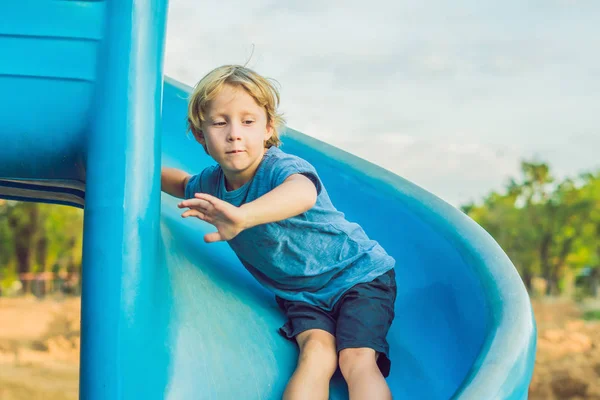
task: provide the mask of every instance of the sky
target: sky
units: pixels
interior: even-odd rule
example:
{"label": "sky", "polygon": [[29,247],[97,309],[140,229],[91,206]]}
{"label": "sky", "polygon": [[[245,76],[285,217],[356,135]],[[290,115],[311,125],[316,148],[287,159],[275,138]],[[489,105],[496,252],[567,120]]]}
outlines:
{"label": "sky", "polygon": [[277,0],[224,1],[170,0],[165,55],[165,74],[191,86],[212,69],[223,64],[244,64],[279,83],[282,99],[280,110],[284,113],[288,126],[381,166],[421,186],[455,206],[482,199],[490,190],[502,190],[509,178],[518,176],[520,160],[547,161],[558,178],[600,168],[600,0],[508,0],[501,2],[466,0],[451,2],[439,0],[299,1]]}

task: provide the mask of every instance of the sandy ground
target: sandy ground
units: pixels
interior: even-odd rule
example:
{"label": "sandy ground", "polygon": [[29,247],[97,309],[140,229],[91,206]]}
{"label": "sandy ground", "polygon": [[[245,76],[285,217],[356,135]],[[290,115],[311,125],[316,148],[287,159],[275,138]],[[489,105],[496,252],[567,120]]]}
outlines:
{"label": "sandy ground", "polygon": [[[78,398],[80,298],[38,300],[33,298],[20,298],[14,299],[0,298],[0,400],[69,400]],[[531,400],[585,399],[600,400],[600,322],[586,322],[581,319],[581,310],[570,301],[545,300],[533,302],[539,332],[537,360],[529,396]]]}
{"label": "sandy ground", "polygon": [[533,306],[538,326],[538,346],[534,374],[530,387],[530,400],[550,400],[567,399],[578,400],[583,399],[600,400],[600,321],[586,322],[581,319],[581,309],[571,302],[562,300],[533,301]]}
{"label": "sandy ground", "polygon": [[0,400],[74,400],[78,398],[79,352],[79,330],[80,298],[71,298],[40,301],[34,298],[20,298],[14,299],[0,298]]}

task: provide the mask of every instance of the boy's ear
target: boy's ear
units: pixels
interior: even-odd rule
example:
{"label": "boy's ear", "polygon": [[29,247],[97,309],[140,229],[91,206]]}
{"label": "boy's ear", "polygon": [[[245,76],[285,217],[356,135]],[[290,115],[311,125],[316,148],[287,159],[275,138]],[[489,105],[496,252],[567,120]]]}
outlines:
{"label": "boy's ear", "polygon": [[202,130],[197,130],[199,131],[194,130],[193,133],[193,134],[195,138],[200,144],[205,145],[205,139]]}
{"label": "boy's ear", "polygon": [[264,140],[265,142],[269,140],[272,136],[274,132],[274,129],[272,123],[268,123],[266,129]]}

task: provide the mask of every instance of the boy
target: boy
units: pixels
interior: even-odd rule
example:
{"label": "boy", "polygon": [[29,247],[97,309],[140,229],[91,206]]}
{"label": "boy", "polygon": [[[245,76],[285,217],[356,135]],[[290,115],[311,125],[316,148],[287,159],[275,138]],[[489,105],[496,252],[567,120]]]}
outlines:
{"label": "boy", "polygon": [[298,157],[284,153],[279,148],[278,128],[284,123],[277,111],[279,93],[269,80],[243,66],[223,66],[212,71],[199,82],[192,93],[188,110],[188,125],[195,138],[218,164],[193,176],[173,168],[163,168],[161,179],[162,190],[176,197],[185,198],[178,206],[185,209],[181,217],[196,217],[215,226],[218,231],[204,235],[205,242],[227,241],[249,272],[263,285],[275,293],[277,302],[289,319],[280,330],[281,335],[298,343],[300,351],[297,367],[285,390],[284,399],[327,399],[330,379],[338,366],[348,385],[351,399],[391,399],[391,394],[384,377],[389,376],[389,348],[386,337],[394,316],[396,292],[394,261],[377,242],[370,240],[360,226],[349,222],[334,208],[324,187],[312,165]]}

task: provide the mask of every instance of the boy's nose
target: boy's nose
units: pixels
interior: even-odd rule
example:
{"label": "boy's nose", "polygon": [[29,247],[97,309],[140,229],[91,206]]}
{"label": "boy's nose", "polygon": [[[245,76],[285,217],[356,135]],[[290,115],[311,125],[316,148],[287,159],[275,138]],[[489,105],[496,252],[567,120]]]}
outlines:
{"label": "boy's nose", "polygon": [[230,127],[228,138],[231,141],[235,140],[239,140],[241,137],[241,127],[236,124],[231,124]]}

